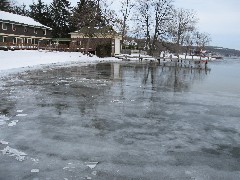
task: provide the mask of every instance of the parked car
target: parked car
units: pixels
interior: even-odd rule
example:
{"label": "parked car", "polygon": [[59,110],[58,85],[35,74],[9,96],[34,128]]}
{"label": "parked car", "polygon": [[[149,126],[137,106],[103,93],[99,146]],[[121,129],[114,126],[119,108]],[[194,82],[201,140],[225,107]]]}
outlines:
{"label": "parked car", "polygon": [[6,46],[0,46],[0,50],[8,51],[8,47]]}

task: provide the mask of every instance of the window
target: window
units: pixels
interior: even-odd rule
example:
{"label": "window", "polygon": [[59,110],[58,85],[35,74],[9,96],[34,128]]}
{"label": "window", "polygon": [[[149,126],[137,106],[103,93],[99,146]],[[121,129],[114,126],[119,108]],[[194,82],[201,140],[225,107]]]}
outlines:
{"label": "window", "polygon": [[24,26],[24,32],[27,32],[28,30],[26,26]]}
{"label": "window", "polygon": [[17,42],[17,38],[13,38],[13,44],[16,44]]}
{"label": "window", "polygon": [[2,30],[7,30],[7,24],[6,23],[2,23]]}
{"label": "window", "polygon": [[16,27],[15,24],[12,24],[12,30],[15,31],[16,31]]}
{"label": "window", "polygon": [[34,28],[34,34],[37,34],[37,28]]}
{"label": "window", "polygon": [[32,39],[32,44],[36,45],[37,43],[38,45],[38,39]]}
{"label": "window", "polygon": [[80,46],[81,46],[81,41],[77,41],[77,45]]}
{"label": "window", "polygon": [[7,42],[7,37],[3,37],[3,42]]}
{"label": "window", "polygon": [[29,37],[27,41],[29,41],[26,43],[31,44],[32,44],[32,39],[30,38]]}
{"label": "window", "polygon": [[46,35],[47,34],[46,29],[43,29],[43,35]]}
{"label": "window", "polygon": [[27,38],[24,38],[23,40],[24,44],[27,44]]}

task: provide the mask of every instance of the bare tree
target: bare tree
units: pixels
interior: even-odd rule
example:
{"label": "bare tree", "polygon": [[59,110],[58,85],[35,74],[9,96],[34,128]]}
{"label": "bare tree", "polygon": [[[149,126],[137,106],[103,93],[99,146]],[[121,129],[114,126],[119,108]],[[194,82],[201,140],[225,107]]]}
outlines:
{"label": "bare tree", "polygon": [[194,43],[195,37],[194,33],[192,32],[189,32],[185,33],[182,39],[182,43],[185,47],[185,60],[189,52],[189,55],[193,54],[192,53],[192,47]]}
{"label": "bare tree", "polygon": [[153,0],[140,0],[138,1],[137,1],[135,10],[136,12],[133,19],[137,22],[138,26],[140,26],[140,30],[141,28],[143,32],[146,39],[145,48],[145,49],[149,51],[151,46],[151,32],[152,28],[151,26],[153,21],[152,16],[152,12],[154,11],[153,4]]}
{"label": "bare tree", "polygon": [[[132,2],[132,0],[122,0],[120,1],[121,3],[121,7],[120,11],[122,16],[122,42],[123,42],[127,32],[127,22],[129,19],[131,12],[131,11],[134,6]],[[119,20],[118,22],[120,22]]]}
{"label": "bare tree", "polygon": [[164,39],[164,37],[167,33],[169,28],[169,21],[171,21],[173,17],[173,9],[172,0],[155,0],[153,3],[154,8],[155,12],[154,29],[153,39],[150,51],[151,56],[153,52],[156,48],[156,43],[160,40]]}
{"label": "bare tree", "polygon": [[177,53],[179,58],[180,49],[180,45],[183,45],[184,41],[184,36],[185,38],[186,33],[194,31],[196,23],[197,23],[197,19],[194,12],[191,10],[183,9],[179,9],[174,11],[174,16],[175,18],[171,21],[171,25],[170,30],[172,36],[177,46]]}
{"label": "bare tree", "polygon": [[104,19],[107,26],[113,27],[114,30],[121,32],[122,30],[122,22],[120,17],[119,17],[114,9],[112,9],[113,1],[114,0],[107,0],[109,1],[104,0],[100,0],[99,4],[102,12],[102,16]]}
{"label": "bare tree", "polygon": [[142,29],[144,33],[144,35],[146,39],[146,43],[145,47],[149,54],[153,56],[153,52],[157,49],[157,45],[159,41],[163,40],[166,35],[168,30],[169,30],[169,22],[172,18],[173,14],[173,11],[172,0],[139,0],[138,2],[137,0],[135,11],[136,11],[134,20],[137,22],[138,29]]}
{"label": "bare tree", "polygon": [[201,48],[201,49],[205,48],[205,46],[209,44],[211,42],[211,38],[209,34],[207,33],[201,33],[197,31],[196,33],[195,31],[195,40],[197,47]]}

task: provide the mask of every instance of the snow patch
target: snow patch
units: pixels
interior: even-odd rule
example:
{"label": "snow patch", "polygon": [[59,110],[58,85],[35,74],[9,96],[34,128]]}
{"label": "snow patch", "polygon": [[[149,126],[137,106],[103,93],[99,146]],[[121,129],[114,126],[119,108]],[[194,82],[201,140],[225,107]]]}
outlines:
{"label": "snow patch", "polygon": [[86,162],[86,166],[90,168],[90,169],[94,169],[98,163],[99,162]]}
{"label": "snow patch", "polygon": [[16,126],[16,124],[20,121],[16,120],[11,121],[8,125],[10,127]]}
{"label": "snow patch", "polygon": [[26,156],[27,156],[27,154],[23,152],[19,151],[16,149],[10,148],[12,147],[7,146],[7,147],[2,150],[1,150],[4,156],[5,155],[9,155],[11,157],[15,157],[16,160],[20,161],[24,161]]}
{"label": "snow patch", "polygon": [[11,120],[9,118],[4,115],[0,115],[0,121],[6,121]]}
{"label": "snow patch", "polygon": [[111,103],[118,103],[122,104],[123,102],[119,100],[112,100]]}
{"label": "snow patch", "polygon": [[66,170],[71,172],[74,171],[75,167],[76,168],[74,164],[70,163],[68,163],[68,166],[64,167],[63,170]]}
{"label": "snow patch", "polygon": [[[42,51],[42,52],[35,50],[20,50],[18,51],[2,51],[0,54],[0,76],[6,76],[10,74],[11,73],[22,73],[27,70],[39,69],[47,65],[51,64],[68,66],[79,65],[79,63],[86,63],[88,64],[100,62],[102,61],[102,58],[99,58],[95,56],[91,57],[86,56],[79,52],[56,52]],[[116,62],[121,60],[114,57],[110,57],[108,58],[104,58],[104,60],[108,61],[112,61]]]}
{"label": "snow patch", "polygon": [[31,173],[39,173],[39,169],[33,169],[32,168]]}
{"label": "snow patch", "polygon": [[20,117],[24,117],[28,115],[26,114],[18,114],[15,116]]}
{"label": "snow patch", "polygon": [[0,140],[0,144],[7,145],[10,143],[3,140]]}
{"label": "snow patch", "polygon": [[38,162],[39,164],[39,159],[31,158],[31,161],[37,164]]}

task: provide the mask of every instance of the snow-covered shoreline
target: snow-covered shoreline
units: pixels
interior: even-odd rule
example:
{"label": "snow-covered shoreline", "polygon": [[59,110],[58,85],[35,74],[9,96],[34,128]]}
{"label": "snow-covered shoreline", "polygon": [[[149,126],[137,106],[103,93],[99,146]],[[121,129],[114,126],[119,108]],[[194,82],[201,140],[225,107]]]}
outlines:
{"label": "snow-covered shoreline", "polygon": [[76,63],[90,63],[99,62],[104,60],[109,61],[118,61],[120,60],[114,57],[104,58],[99,58],[95,56],[91,57],[90,57],[79,52],[62,52],[54,51],[52,52],[43,50],[37,51],[39,50],[20,50],[18,51],[0,51],[0,76],[5,76],[9,74],[16,73],[27,70],[32,69],[37,69],[47,65],[56,64],[60,65],[64,64],[64,65]]}
{"label": "snow-covered shoreline", "polygon": [[[96,63],[102,61],[111,61],[118,62],[116,61],[121,61],[123,60],[118,58],[112,57],[104,58],[100,58],[96,56],[90,57],[79,52],[61,52],[57,51],[35,50],[19,50],[17,51],[0,51],[0,77],[6,76],[10,74],[13,74],[25,71],[27,70],[40,69],[44,67],[52,65],[69,66],[78,64],[79,66],[79,63],[86,64]],[[139,54],[132,54],[134,55],[129,56],[133,56],[138,58],[131,58],[131,60],[139,60]],[[185,59],[185,55],[181,55],[180,57],[181,59]],[[192,58],[193,57],[187,56],[187,59],[191,60]],[[201,58],[194,57],[193,59],[196,60]],[[148,56],[150,57],[146,59],[153,59],[155,58]],[[207,60],[209,59],[207,58],[202,58],[202,60]],[[167,58],[171,57],[165,56],[163,57]],[[178,57],[172,56],[172,58],[176,58]],[[213,58],[212,58],[208,60],[214,60]]]}

